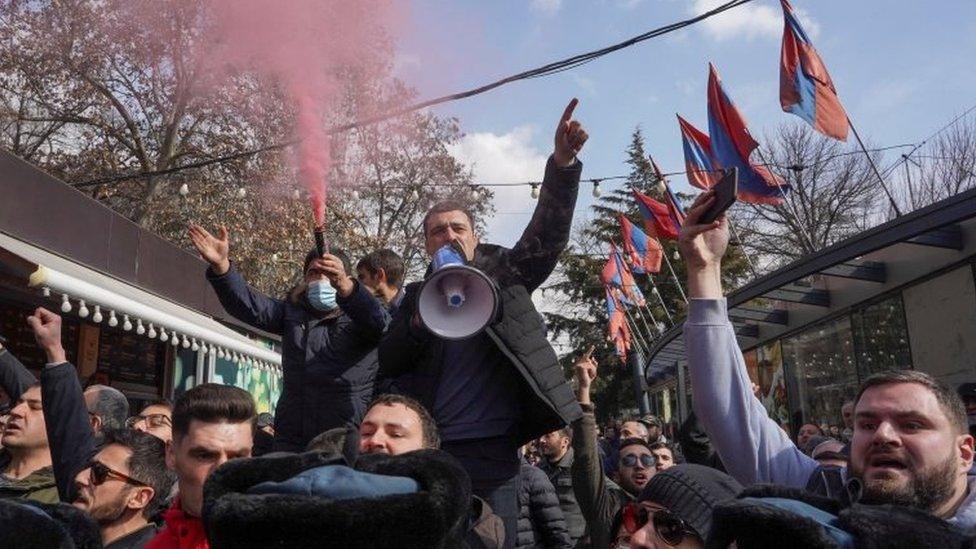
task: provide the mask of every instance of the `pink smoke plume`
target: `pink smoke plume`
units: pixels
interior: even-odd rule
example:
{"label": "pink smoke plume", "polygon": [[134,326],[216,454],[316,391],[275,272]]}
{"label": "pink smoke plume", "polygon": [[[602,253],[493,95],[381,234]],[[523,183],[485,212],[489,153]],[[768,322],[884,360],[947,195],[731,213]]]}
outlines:
{"label": "pink smoke plume", "polygon": [[294,137],[300,141],[296,148],[296,168],[300,181],[310,195],[315,226],[324,226],[327,178],[331,164],[329,138],[324,129],[331,124],[327,119],[342,91],[338,77],[342,71],[366,66],[376,61],[375,56],[391,56],[387,41],[390,25],[395,19],[394,8],[389,0],[211,0],[208,12],[210,36],[202,53],[206,66],[217,72],[225,71],[237,73],[252,71],[264,80],[277,83],[295,109]]}

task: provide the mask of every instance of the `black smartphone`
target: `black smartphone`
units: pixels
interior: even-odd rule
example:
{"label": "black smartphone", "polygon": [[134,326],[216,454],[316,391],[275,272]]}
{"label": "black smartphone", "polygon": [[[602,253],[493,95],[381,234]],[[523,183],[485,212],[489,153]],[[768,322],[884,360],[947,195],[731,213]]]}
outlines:
{"label": "black smartphone", "polygon": [[737,168],[732,168],[731,170],[727,170],[721,180],[712,187],[715,192],[715,200],[709,209],[705,211],[698,221],[699,224],[709,224],[713,222],[725,212],[737,199],[737,192],[738,172]]}

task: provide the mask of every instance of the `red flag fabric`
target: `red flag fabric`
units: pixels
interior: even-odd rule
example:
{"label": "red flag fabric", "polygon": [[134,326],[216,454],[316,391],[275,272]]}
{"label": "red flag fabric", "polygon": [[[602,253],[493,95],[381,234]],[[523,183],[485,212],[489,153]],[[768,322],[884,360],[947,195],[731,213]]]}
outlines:
{"label": "red flag fabric", "polygon": [[749,131],[743,117],[722,87],[720,78],[714,66],[709,63],[708,100],[709,134],[713,157],[722,168],[730,169],[734,167],[738,169],[738,198],[745,202],[771,204],[780,204],[783,200],[783,195],[791,189],[783,180],[777,177],[765,167],[752,164],[749,156],[758,146]]}
{"label": "red flag fabric", "polygon": [[635,189],[633,192],[644,222],[645,228],[650,235],[659,238],[674,240],[678,238],[680,227],[680,221],[673,206],[664,204],[640,192]]}
{"label": "red flag fabric", "polygon": [[788,0],[781,0],[784,18],[784,28],[781,52],[780,81],[780,101],[783,110],[796,115],[808,122],[816,131],[828,136],[846,142],[849,128],[848,119],[827,69],[798,20]]}

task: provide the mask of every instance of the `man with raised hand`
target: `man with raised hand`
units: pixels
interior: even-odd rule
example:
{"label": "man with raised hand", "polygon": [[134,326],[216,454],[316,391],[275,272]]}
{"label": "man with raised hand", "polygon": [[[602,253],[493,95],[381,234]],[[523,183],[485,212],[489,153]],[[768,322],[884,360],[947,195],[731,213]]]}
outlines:
{"label": "man with raised hand", "polygon": [[426,252],[432,257],[444,246],[456,245],[464,251],[468,264],[488,275],[498,285],[501,314],[483,331],[462,341],[442,339],[425,328],[416,311],[419,284],[409,285],[393,323],[380,345],[380,383],[390,379],[399,390],[416,398],[433,414],[442,435],[442,448],[457,458],[471,476],[474,493],[487,500],[506,525],[507,539],[514,540],[517,528],[520,463],[518,447],[576,419],[581,413],[546,333],[545,323],[531,301],[531,293],[550,276],[568,242],[582,167],[576,157],[588,137],[579,122],[571,119],[578,100],[573,99],[561,115],[554,137],[554,151],[547,164],[538,203],[527,228],[512,249],[479,242],[475,219],[462,203],[444,202],[431,207],[423,222]]}
{"label": "man with raised hand", "polygon": [[333,428],[358,425],[373,394],[378,363],[376,347],[389,322],[389,313],[365,285],[349,275],[352,271],[348,255],[335,249],[319,258],[317,250],[309,251],[304,261],[302,282],[290,291],[286,299],[272,298],[249,286],[230,260],[230,237],[225,227],[216,237],[198,225],[191,225],[188,233],[200,256],[210,264],[206,275],[225,310],[235,318],[252,326],[282,336],[283,390],[276,407],[274,450],[299,452],[319,433]]}
{"label": "man with raised hand", "polygon": [[[967,474],[974,461],[974,442],[968,431],[965,409],[956,393],[925,373],[909,370],[880,373],[864,380],[854,401],[854,429],[849,466],[837,476],[824,475],[821,465],[798,449],[753,395],[744,360],[728,315],[721,282],[721,261],[728,244],[728,224],[724,216],[709,224],[697,223],[700,217],[715,200],[712,190],[701,194],[689,210],[678,243],[686,264],[690,302],[684,334],[695,409],[729,473],[742,484],[775,483],[832,494],[859,493],[861,503],[901,505],[923,511],[965,528],[976,526],[976,489]],[[837,478],[836,484],[811,482],[811,478]],[[844,490],[844,483],[856,482],[859,489]]]}

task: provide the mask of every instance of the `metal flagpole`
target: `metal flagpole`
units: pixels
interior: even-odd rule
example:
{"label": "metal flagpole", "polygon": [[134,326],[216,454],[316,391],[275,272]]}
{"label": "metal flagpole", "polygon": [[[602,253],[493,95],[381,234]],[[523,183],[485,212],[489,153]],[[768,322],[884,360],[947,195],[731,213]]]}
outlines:
{"label": "metal flagpole", "polygon": [[[809,246],[811,252],[815,251],[813,240],[806,232],[804,227],[796,210],[788,199],[781,185],[775,185],[780,195],[783,199],[783,202],[788,210],[793,216],[797,226],[797,233],[802,236]],[[773,165],[765,158],[760,148],[757,147],[756,151],[760,158],[763,164],[771,169]],[[751,165],[747,159],[747,164]]]}
{"label": "metal flagpole", "polygon": [[656,295],[658,298],[667,317],[669,322],[673,327],[675,324],[673,318],[670,313],[656,285],[653,280],[654,277],[648,276],[652,286],[652,293]]}
{"label": "metal flagpole", "polygon": [[743,254],[746,258],[754,277],[759,278],[758,271],[752,259],[745,249],[731,216],[728,210],[725,215],[731,230],[738,243]]}
{"label": "metal flagpole", "polygon": [[877,177],[897,217],[901,217],[902,213],[898,207],[897,204],[889,190],[879,170],[874,161],[871,157],[850,118],[848,117],[847,121],[857,142],[868,161],[873,171]]}
{"label": "metal flagpole", "polygon": [[671,275],[675,281],[682,298],[686,304],[689,302],[687,298],[680,282],[673,268],[666,252],[662,254],[666,262]]}

